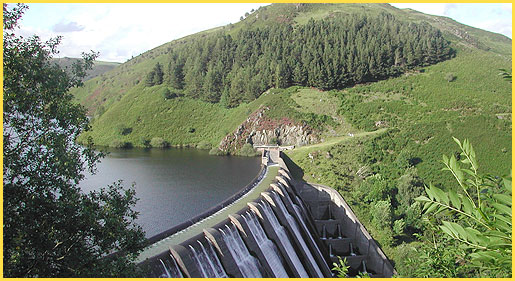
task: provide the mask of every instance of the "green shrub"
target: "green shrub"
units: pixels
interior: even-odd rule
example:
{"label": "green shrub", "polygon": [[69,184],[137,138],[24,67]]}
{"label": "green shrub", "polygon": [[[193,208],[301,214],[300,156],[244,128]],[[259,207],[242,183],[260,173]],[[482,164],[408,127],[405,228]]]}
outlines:
{"label": "green shrub", "polygon": [[391,203],[388,201],[377,201],[372,207],[373,222],[380,228],[389,228],[392,222],[392,212]]}
{"label": "green shrub", "polygon": [[161,94],[164,98],[165,99],[172,99],[178,97],[178,94],[175,92],[170,91],[168,88],[164,88],[161,92]]}
{"label": "green shrub", "polygon": [[210,155],[215,155],[222,156],[227,155],[227,153],[222,151],[217,147],[216,146],[212,148],[209,152]]}
{"label": "green shrub", "polygon": [[128,148],[132,148],[132,143],[128,142],[126,142],[119,140],[113,140],[110,145],[110,147],[119,148],[127,149]]}
{"label": "green shrub", "polygon": [[448,73],[445,77],[445,78],[448,82],[452,82],[456,80],[457,77],[452,73]]}
{"label": "green shrub", "polygon": [[117,131],[120,135],[124,136],[129,134],[132,133],[132,128],[130,127],[124,126],[126,125],[120,125],[118,126],[117,127]]}
{"label": "green shrub", "polygon": [[193,133],[197,130],[195,128],[191,127],[190,127],[187,129],[188,133]]}
{"label": "green shrub", "polygon": [[393,230],[394,234],[399,236],[403,234],[406,225],[403,219],[398,219],[400,220],[395,220],[393,226]]}
{"label": "green shrub", "polygon": [[143,147],[148,148],[152,147],[151,146],[151,142],[148,138],[144,137],[140,137],[140,143],[141,143]]}
{"label": "green shrub", "polygon": [[204,150],[210,150],[212,147],[211,143],[208,142],[204,140],[200,142],[199,142],[196,147],[197,149]]}
{"label": "green shrub", "polygon": [[169,147],[169,143],[167,142],[163,139],[159,137],[155,137],[151,139],[150,144],[152,147],[159,148],[164,148]]}
{"label": "green shrub", "polygon": [[416,167],[407,169],[405,174],[400,177],[397,181],[397,186],[398,192],[396,196],[400,209],[407,210],[413,203],[415,198],[421,195],[424,191],[424,184],[421,178],[418,176]]}
{"label": "green shrub", "polygon": [[280,143],[279,139],[276,137],[272,137],[269,142],[270,145],[279,145]]}
{"label": "green shrub", "polygon": [[259,152],[255,149],[254,149],[252,145],[248,143],[247,143],[242,146],[242,148],[238,151],[237,155],[242,156],[253,157],[259,155]]}

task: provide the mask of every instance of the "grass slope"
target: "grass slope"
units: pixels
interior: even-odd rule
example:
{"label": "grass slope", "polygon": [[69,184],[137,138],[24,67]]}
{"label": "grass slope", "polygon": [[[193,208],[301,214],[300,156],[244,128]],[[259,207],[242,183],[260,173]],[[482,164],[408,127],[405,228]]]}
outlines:
{"label": "grass slope", "polygon": [[[87,71],[87,75],[84,77],[84,81],[90,80],[107,72],[120,65],[122,64],[120,63],[114,62],[94,61],[94,62],[93,66],[91,70]],[[64,68],[71,67],[73,63],[74,63],[80,60],[81,59],[75,58],[71,58],[66,57],[62,58],[55,58],[54,60],[60,67]]]}
{"label": "grass slope", "polygon": [[[79,140],[83,141],[89,137],[93,138],[96,145],[105,146],[110,146],[114,143],[129,143],[133,146],[144,146],[144,140],[150,140],[155,137],[162,138],[173,146],[194,146],[202,142],[214,146],[218,145],[221,139],[233,131],[253,112],[263,106],[269,107],[268,116],[277,119],[285,117],[298,122],[305,122],[335,137],[336,131],[346,135],[349,127],[333,121],[324,121],[324,116],[330,116],[335,119],[343,120],[336,111],[336,106],[330,114],[322,112],[312,112],[297,104],[294,99],[305,101],[312,99],[320,91],[312,89],[304,89],[297,87],[292,87],[288,89],[273,89],[263,94],[253,102],[229,109],[223,107],[217,104],[213,104],[194,99],[183,97],[171,99],[166,99],[162,96],[167,86],[160,85],[149,88],[141,86],[134,87],[116,103],[100,116],[101,122],[93,120],[92,125],[92,130],[82,134]],[[339,103],[338,98],[327,93],[321,93],[332,98],[333,102]],[[320,108],[318,100],[315,107]]]}
{"label": "grass slope", "polygon": [[[375,202],[367,203],[363,199],[363,188],[365,180],[358,175],[370,173],[370,165],[363,159],[377,156],[378,162],[374,163],[372,169],[382,184],[393,187],[387,197],[395,197],[397,183],[404,172],[391,167],[398,165],[405,155],[418,160],[415,168],[420,178],[427,184],[431,183],[449,188],[454,186],[454,180],[450,174],[442,172],[441,158],[443,154],[450,155],[459,151],[451,137],[468,138],[476,150],[481,172],[499,176],[509,175],[511,168],[512,148],[511,103],[511,83],[503,80],[498,74],[498,69],[511,66],[511,57],[461,45],[455,58],[400,77],[360,86],[333,93],[342,100],[341,114],[348,123],[363,131],[375,131],[372,135],[359,133],[352,137],[339,137],[317,145],[302,147],[286,153],[304,171],[303,178],[308,181],[333,186],[349,201],[353,209],[374,238],[378,240],[389,257],[393,258],[400,276],[412,276],[417,268],[406,262],[406,255],[415,260],[421,255],[413,250],[422,247],[424,243],[419,242],[410,234],[395,236],[391,228],[377,224],[373,209]],[[376,121],[382,121],[389,129],[376,130]],[[445,77],[450,72],[457,78],[449,83]]]}

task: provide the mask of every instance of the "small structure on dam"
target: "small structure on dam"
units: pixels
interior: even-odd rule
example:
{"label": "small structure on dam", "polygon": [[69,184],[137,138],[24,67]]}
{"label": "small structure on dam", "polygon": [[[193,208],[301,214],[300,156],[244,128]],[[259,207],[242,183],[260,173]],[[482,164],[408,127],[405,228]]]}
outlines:
{"label": "small structure on dam", "polygon": [[208,277],[212,278],[229,277],[267,277],[271,278],[302,277],[324,278],[334,276],[331,271],[332,263],[338,261],[338,257],[346,258],[350,276],[366,273],[372,277],[391,277],[395,272],[390,262],[379,247],[356,217],[339,193],[332,188],[295,181],[280,154],[264,150],[262,169],[258,177],[238,194],[217,208],[165,233],[149,239],[149,244],[139,257],[140,266],[148,272],[148,277]]}

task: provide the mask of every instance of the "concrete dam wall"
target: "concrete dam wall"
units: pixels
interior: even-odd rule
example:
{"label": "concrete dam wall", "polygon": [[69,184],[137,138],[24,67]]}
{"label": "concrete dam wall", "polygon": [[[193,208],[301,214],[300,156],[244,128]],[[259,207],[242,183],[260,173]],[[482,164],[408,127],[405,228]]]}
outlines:
{"label": "concrete dam wall", "polygon": [[372,277],[391,277],[395,272],[390,262],[337,191],[328,187],[294,181],[279,152],[265,150],[263,154],[263,166],[259,176],[248,186],[244,189],[246,193],[236,199],[232,199],[230,204],[209,213],[206,217],[184,225],[182,230],[175,228],[155,237],[139,257],[140,266],[147,272],[147,277],[169,277],[173,278],[192,277],[220,278],[224,277],[247,278],[285,278],[289,277],[302,278],[315,278],[334,277],[331,264],[338,261],[338,256],[346,259],[349,266],[348,276],[366,273]]}

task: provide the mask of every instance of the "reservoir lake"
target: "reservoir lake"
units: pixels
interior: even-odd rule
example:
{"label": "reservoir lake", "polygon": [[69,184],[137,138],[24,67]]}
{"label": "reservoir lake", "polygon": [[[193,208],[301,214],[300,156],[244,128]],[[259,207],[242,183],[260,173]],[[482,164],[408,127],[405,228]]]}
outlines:
{"label": "reservoir lake", "polygon": [[119,180],[123,180],[124,187],[128,188],[135,182],[136,195],[139,199],[134,210],[140,212],[137,222],[146,233],[146,237],[151,237],[202,213],[215,206],[239,191],[253,180],[258,174],[260,167],[260,157],[213,156],[204,151],[193,149],[142,149],[138,148],[128,149],[106,149],[110,153],[97,164],[97,172],[93,175],[88,174],[80,184],[83,191],[97,190]]}

